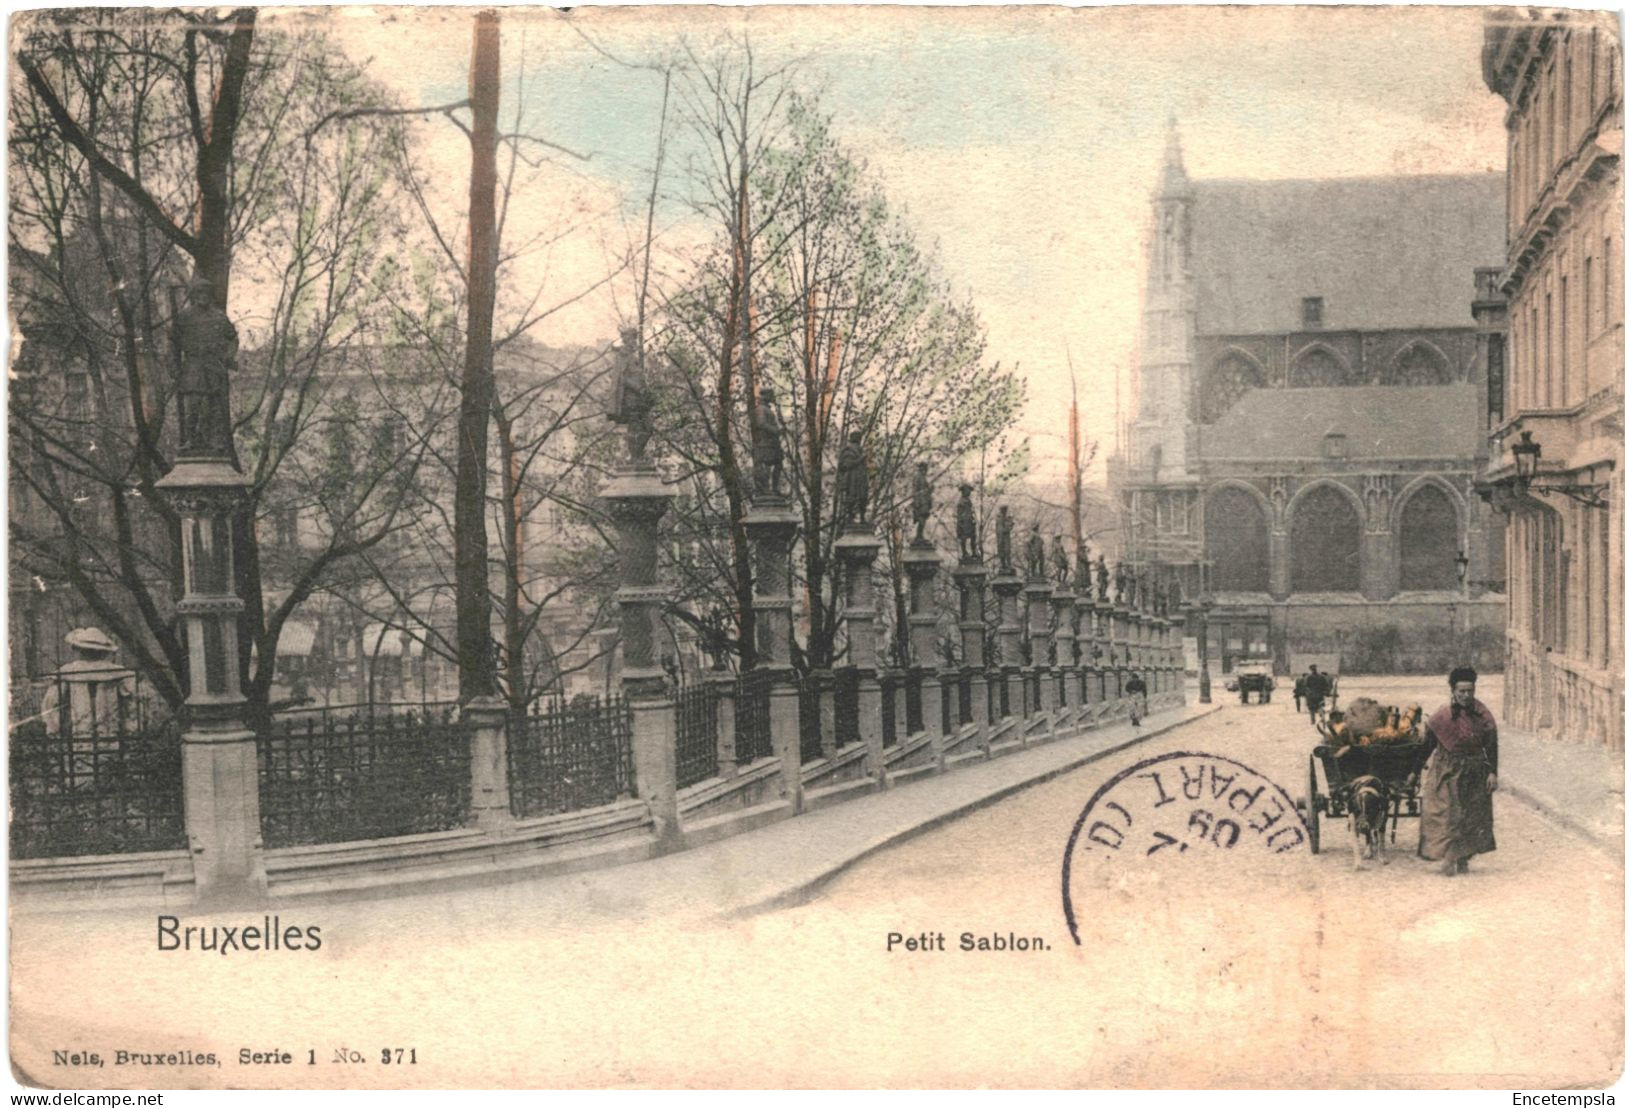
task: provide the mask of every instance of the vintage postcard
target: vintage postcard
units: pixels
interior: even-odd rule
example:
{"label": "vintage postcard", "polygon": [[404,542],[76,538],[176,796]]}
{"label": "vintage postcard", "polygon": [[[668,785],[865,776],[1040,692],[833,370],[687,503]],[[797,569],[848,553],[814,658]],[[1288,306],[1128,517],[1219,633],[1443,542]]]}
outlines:
{"label": "vintage postcard", "polygon": [[1574,9],[1442,7],[380,8],[59,8],[11,16],[7,107],[9,1048],[15,1082],[49,1090],[464,1088],[1488,1088],[1602,1108],[1625,1065],[1625,529],[1611,507],[1625,489],[1620,26],[1611,14]]}

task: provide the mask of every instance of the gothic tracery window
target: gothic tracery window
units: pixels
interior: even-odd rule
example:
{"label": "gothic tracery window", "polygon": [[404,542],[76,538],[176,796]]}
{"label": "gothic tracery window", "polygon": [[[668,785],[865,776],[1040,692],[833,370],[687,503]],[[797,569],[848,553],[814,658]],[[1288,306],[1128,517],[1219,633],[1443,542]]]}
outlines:
{"label": "gothic tracery window", "polygon": [[1299,387],[1317,387],[1340,386],[1351,384],[1345,364],[1326,348],[1317,346],[1310,348],[1299,355],[1293,364],[1292,384]]}
{"label": "gothic tracery window", "polygon": [[1294,592],[1355,592],[1360,586],[1361,528],[1357,510],[1350,496],[1329,485],[1323,485],[1306,492],[1293,509],[1290,530],[1292,588]]}
{"label": "gothic tracery window", "polygon": [[1436,349],[1427,343],[1417,342],[1408,346],[1394,359],[1383,376],[1383,384],[1415,386],[1448,385],[1454,380],[1450,365]]}
{"label": "gothic tracery window", "polygon": [[1455,557],[1460,548],[1458,516],[1455,506],[1445,492],[1436,486],[1428,485],[1416,491],[1405,503],[1398,528],[1399,546],[1399,589],[1404,590],[1453,590],[1459,587],[1456,577]]}
{"label": "gothic tracery window", "polygon": [[1210,494],[1205,503],[1205,556],[1211,567],[1211,586],[1218,591],[1263,592],[1268,590],[1269,548],[1266,517],[1256,498],[1235,487],[1221,487]]}
{"label": "gothic tracery window", "polygon": [[1263,373],[1257,364],[1239,353],[1229,353],[1221,359],[1206,376],[1202,394],[1202,418],[1204,422],[1215,422],[1245,393],[1251,389],[1265,387],[1266,383]]}

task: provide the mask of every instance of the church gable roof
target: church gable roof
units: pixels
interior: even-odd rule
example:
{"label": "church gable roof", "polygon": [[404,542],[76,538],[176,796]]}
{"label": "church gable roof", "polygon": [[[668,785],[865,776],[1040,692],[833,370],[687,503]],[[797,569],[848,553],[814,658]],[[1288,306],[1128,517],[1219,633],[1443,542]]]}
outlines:
{"label": "church gable roof", "polygon": [[1193,207],[1192,254],[1197,297],[1197,332],[1203,334],[1271,334],[1302,331],[1302,300],[1312,296],[1324,299],[1323,330],[1351,330],[1472,326],[1473,269],[1505,263],[1504,174],[1487,173],[1461,176],[1410,176],[1280,181],[1197,179]]}
{"label": "church gable roof", "polygon": [[1471,383],[1446,386],[1394,386],[1259,388],[1245,393],[1216,423],[1201,428],[1201,454],[1204,462],[1298,460],[1322,457],[1326,434],[1343,434],[1348,459],[1472,459],[1477,445],[1477,390]]}

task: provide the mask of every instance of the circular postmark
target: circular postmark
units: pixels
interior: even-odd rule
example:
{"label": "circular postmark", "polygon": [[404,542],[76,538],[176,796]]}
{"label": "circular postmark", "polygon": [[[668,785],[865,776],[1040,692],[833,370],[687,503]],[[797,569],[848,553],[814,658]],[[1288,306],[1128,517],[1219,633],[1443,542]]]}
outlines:
{"label": "circular postmark", "polygon": [[1074,872],[1085,856],[1143,860],[1152,865],[1165,860],[1244,853],[1280,855],[1308,850],[1308,833],[1302,817],[1288,794],[1268,778],[1232,758],[1199,752],[1175,751],[1139,762],[1113,776],[1093,794],[1076,822],[1067,843],[1062,870],[1062,892],[1067,924],[1074,941],[1082,945],[1074,902]]}

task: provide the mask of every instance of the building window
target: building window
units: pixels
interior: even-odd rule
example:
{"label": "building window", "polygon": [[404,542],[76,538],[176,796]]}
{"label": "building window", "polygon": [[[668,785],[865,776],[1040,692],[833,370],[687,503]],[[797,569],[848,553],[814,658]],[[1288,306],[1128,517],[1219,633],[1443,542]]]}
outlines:
{"label": "building window", "polygon": [[1346,435],[1336,432],[1326,433],[1323,439],[1322,448],[1323,456],[1329,459],[1342,459],[1347,457],[1347,442]]}
{"label": "building window", "polygon": [[1566,407],[1570,401],[1569,377],[1572,359],[1569,341],[1569,317],[1568,278],[1565,274],[1559,281],[1559,363],[1558,367],[1559,379],[1559,404]]}
{"label": "building window", "polygon": [[1597,90],[1598,44],[1598,32],[1597,28],[1592,28],[1589,37],[1588,91],[1587,102],[1587,115],[1586,119],[1588,126],[1598,107]]}
{"label": "building window", "polygon": [[1383,376],[1382,384],[1416,386],[1447,385],[1453,382],[1454,376],[1448,362],[1438,350],[1429,343],[1415,342],[1403,349],[1394,359]]}
{"label": "building window", "polygon": [[1221,359],[1204,380],[1201,409],[1203,422],[1215,422],[1248,391],[1266,386],[1262,369],[1252,360],[1238,353],[1232,352]]}
{"label": "building window", "polygon": [[1300,387],[1336,387],[1350,384],[1347,366],[1326,347],[1314,346],[1303,352],[1295,361],[1293,371],[1293,385]]}
{"label": "building window", "polygon": [[1595,326],[1593,316],[1593,260],[1592,256],[1587,256],[1584,261],[1583,274],[1582,303],[1583,313],[1583,327],[1582,332],[1585,339],[1589,340],[1595,332]]}
{"label": "building window", "polygon": [[1561,148],[1566,159],[1572,149],[1572,145],[1575,134],[1573,126],[1573,75],[1572,52],[1566,39],[1563,48],[1563,74],[1561,87],[1562,99],[1561,109],[1562,123],[1562,144]]}
{"label": "building window", "polygon": [[1488,339],[1486,375],[1488,409],[1489,413],[1488,426],[1492,427],[1500,424],[1505,411],[1506,373],[1504,334],[1491,334]]}
{"label": "building window", "polygon": [[1455,556],[1461,548],[1457,510],[1448,495],[1437,486],[1429,485],[1420,489],[1407,500],[1402,511],[1399,527],[1399,586],[1401,590],[1429,590],[1450,591],[1457,588]]}
{"label": "building window", "polygon": [[1324,314],[1324,299],[1320,297],[1305,297],[1302,301],[1302,315],[1303,325],[1306,330],[1318,330],[1323,326]]}
{"label": "building window", "polygon": [[1237,592],[1263,592],[1269,589],[1269,543],[1265,513],[1257,498],[1238,488],[1222,487],[1210,493],[1204,505],[1205,531],[1205,558],[1211,566],[1211,583],[1214,590]]}
{"label": "building window", "polygon": [[1525,398],[1525,407],[1538,407],[1538,397],[1540,370],[1540,345],[1538,340],[1540,317],[1539,307],[1532,305],[1529,310],[1529,324],[1527,341],[1529,374],[1524,390]]}
{"label": "building window", "polygon": [[1543,394],[1542,405],[1551,408],[1553,401],[1553,382],[1555,373],[1554,358],[1554,329],[1552,315],[1552,295],[1547,291],[1544,301],[1545,320],[1542,386]]}
{"label": "building window", "polygon": [[274,542],[291,547],[298,541],[298,510],[296,506],[284,506],[272,509]]}
{"label": "building window", "polygon": [[1330,485],[1321,485],[1304,494],[1293,512],[1290,530],[1292,588],[1294,592],[1356,592],[1360,587],[1361,529],[1357,510],[1351,496]]}
{"label": "building window", "polygon": [[1612,238],[1605,238],[1603,245],[1602,298],[1603,327],[1610,325],[1613,318],[1613,253]]}

